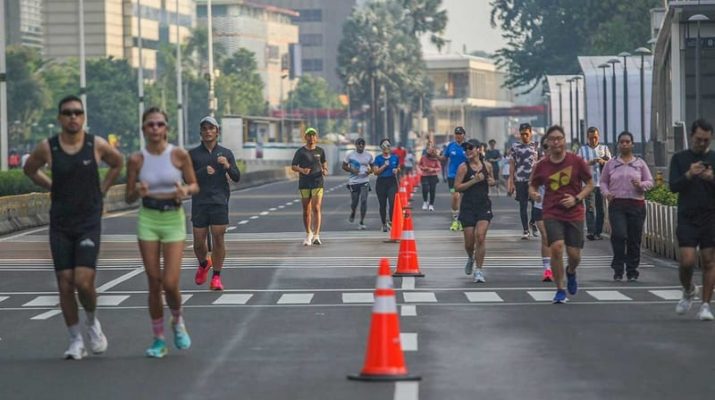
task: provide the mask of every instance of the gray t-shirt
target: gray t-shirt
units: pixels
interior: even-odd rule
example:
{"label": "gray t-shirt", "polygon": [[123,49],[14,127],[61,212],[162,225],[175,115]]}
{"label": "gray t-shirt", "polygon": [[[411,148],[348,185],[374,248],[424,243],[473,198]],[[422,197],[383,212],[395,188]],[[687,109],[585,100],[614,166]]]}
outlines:
{"label": "gray t-shirt", "polygon": [[365,183],[369,181],[369,175],[368,173],[370,165],[374,164],[374,159],[372,154],[366,151],[359,153],[356,151],[352,151],[346,155],[344,161],[350,167],[358,170],[360,172],[356,175],[351,172],[348,183],[351,184],[356,184]]}

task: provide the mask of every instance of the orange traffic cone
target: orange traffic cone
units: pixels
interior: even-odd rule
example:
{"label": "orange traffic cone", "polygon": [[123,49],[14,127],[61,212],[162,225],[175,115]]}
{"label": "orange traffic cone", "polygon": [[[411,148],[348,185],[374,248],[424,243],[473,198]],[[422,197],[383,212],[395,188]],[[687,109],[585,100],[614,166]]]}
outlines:
{"label": "orange traffic cone", "polygon": [[420,376],[409,376],[406,367],[400,339],[399,318],[397,312],[397,305],[388,260],[384,258],[380,261],[369,335],[367,346],[364,366],[360,374],[348,375],[348,379],[370,381],[387,381],[420,380]]}
{"label": "orange traffic cone", "polygon": [[392,276],[405,276],[424,277],[424,274],[420,272],[419,267],[416,244],[413,227],[413,223],[410,213],[406,212],[398,257],[398,262],[396,271]]}
{"label": "orange traffic cone", "polygon": [[401,196],[396,194],[395,196],[392,220],[390,235],[390,239],[386,242],[396,243],[399,242],[402,236],[403,228],[403,209],[402,205]]}
{"label": "orange traffic cone", "polygon": [[406,185],[404,181],[399,185],[398,197],[399,195],[402,205],[403,209],[409,209],[412,207],[409,203],[410,198],[409,198]]}

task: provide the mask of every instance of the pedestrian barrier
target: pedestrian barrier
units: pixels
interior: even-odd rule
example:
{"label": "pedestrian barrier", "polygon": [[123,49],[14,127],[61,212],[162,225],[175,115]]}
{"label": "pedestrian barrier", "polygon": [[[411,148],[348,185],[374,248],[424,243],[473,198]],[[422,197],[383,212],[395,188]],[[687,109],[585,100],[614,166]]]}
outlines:
{"label": "pedestrian barrier", "polygon": [[348,375],[348,379],[366,381],[392,381],[421,380],[419,376],[409,375],[405,362],[400,337],[399,318],[397,312],[396,296],[390,271],[389,261],[382,257],[379,267],[373,308],[364,366],[360,374],[354,374]]}
{"label": "pedestrian barrier", "polygon": [[401,276],[424,277],[424,274],[420,272],[416,244],[412,219],[410,211],[406,211],[404,220],[405,224],[402,234],[398,256],[397,268],[393,276]]}
{"label": "pedestrian barrier", "polygon": [[399,242],[402,236],[403,228],[403,215],[404,211],[402,205],[401,196],[395,196],[394,204],[390,234],[390,238],[387,242],[395,243]]}

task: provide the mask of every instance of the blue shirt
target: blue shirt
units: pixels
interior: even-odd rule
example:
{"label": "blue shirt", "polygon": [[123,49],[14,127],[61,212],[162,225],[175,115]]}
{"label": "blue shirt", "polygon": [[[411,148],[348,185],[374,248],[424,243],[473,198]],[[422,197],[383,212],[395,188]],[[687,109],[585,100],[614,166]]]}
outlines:
{"label": "blue shirt", "polygon": [[387,159],[382,153],[375,158],[374,164],[377,169],[383,166],[388,159],[391,167],[385,169],[379,175],[379,177],[394,177],[393,169],[398,168],[399,164],[399,158],[396,154],[391,154]]}
{"label": "blue shirt", "polygon": [[466,156],[460,144],[454,142],[450,142],[446,149],[445,155],[448,159],[449,162],[447,178],[455,178],[458,169],[460,165],[466,161]]}

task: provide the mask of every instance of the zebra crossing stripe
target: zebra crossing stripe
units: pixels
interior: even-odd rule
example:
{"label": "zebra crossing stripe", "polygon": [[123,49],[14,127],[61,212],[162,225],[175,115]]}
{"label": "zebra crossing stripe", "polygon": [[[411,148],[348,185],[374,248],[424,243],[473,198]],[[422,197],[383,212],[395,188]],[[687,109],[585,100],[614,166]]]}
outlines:
{"label": "zebra crossing stripe", "polygon": [[665,300],[680,300],[682,296],[682,291],[680,290],[649,290],[650,293]]}
{"label": "zebra crossing stripe", "polygon": [[465,292],[467,299],[471,302],[503,302],[504,300],[495,292]]}
{"label": "zebra crossing stripe", "polygon": [[0,296],[0,302],[1,302],[9,298],[9,296]]}
{"label": "zebra crossing stripe", "polygon": [[403,351],[418,351],[418,333],[404,333],[404,332],[400,334],[400,338],[402,346]]}
{"label": "zebra crossing stripe", "polygon": [[417,314],[415,305],[402,305],[401,308],[401,316],[416,316]]}
{"label": "zebra crossing stripe", "polygon": [[374,297],[373,293],[342,293],[341,298],[342,296],[342,302],[347,304],[358,303],[374,303]]}
{"label": "zebra crossing stripe", "polygon": [[46,307],[49,306],[53,307],[59,304],[59,297],[55,295],[51,296],[39,296],[21,306],[26,307],[35,307],[42,306]]}
{"label": "zebra crossing stripe", "polygon": [[548,301],[552,301],[554,295],[554,291],[527,291],[527,292],[535,301],[540,302]]}
{"label": "zebra crossing stripe", "polygon": [[276,303],[278,304],[310,304],[314,296],[314,293],[302,293],[300,294],[283,294]]}
{"label": "zebra crossing stripe", "polygon": [[613,290],[600,290],[602,291],[587,290],[586,293],[593,297],[597,300],[602,301],[629,301],[633,299],[617,291]]}
{"label": "zebra crossing stripe", "polygon": [[103,296],[98,296],[97,301],[97,306],[116,306],[120,304],[130,297],[127,295],[101,295]]}
{"label": "zebra crossing stripe", "polygon": [[218,305],[227,304],[245,304],[254,296],[251,294],[222,294],[219,298],[215,300],[212,304]]}
{"label": "zebra crossing stripe", "polygon": [[436,304],[437,300],[434,292],[407,292],[403,293],[404,301],[409,303],[420,302],[424,303],[425,302],[432,302]]}

